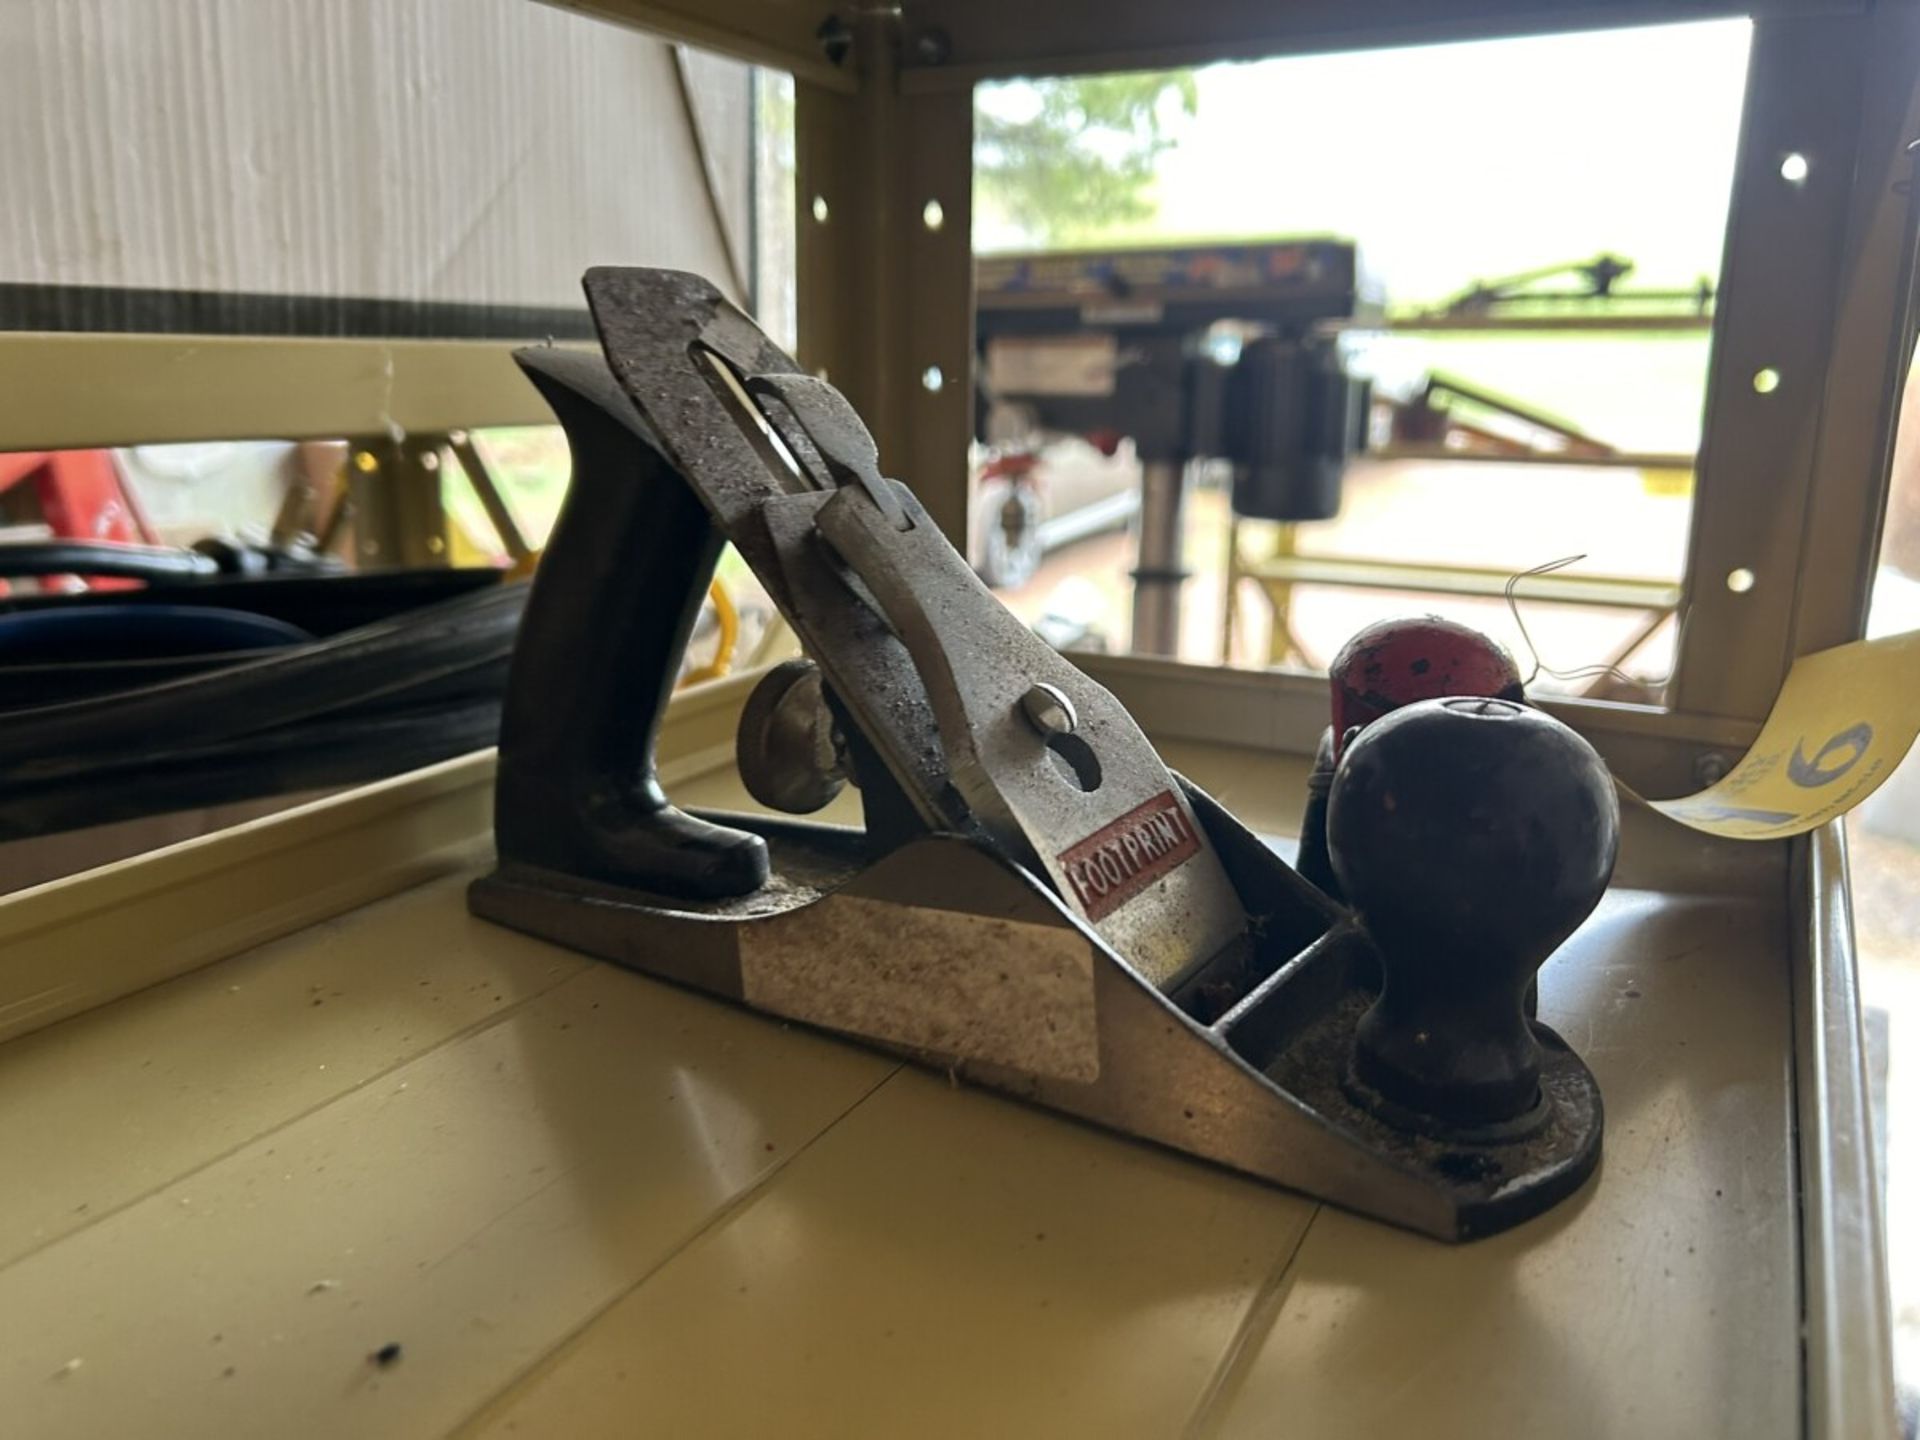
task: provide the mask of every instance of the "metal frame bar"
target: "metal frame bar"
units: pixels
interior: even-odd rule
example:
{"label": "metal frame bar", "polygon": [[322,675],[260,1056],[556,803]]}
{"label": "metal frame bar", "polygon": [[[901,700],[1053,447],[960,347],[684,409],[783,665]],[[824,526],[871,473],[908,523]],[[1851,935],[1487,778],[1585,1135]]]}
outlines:
{"label": "metal frame bar", "polygon": [[821,43],[821,28],[833,11],[831,5],[805,6],[759,0],[541,0],[550,5],[790,72],[799,80],[850,94],[857,84],[853,71],[829,58]]}
{"label": "metal frame bar", "polygon": [[1684,334],[1711,330],[1711,314],[1682,317],[1652,314],[1599,314],[1593,315],[1540,313],[1534,314],[1473,315],[1430,314],[1341,327],[1354,332],[1396,334],[1467,333],[1476,334],[1610,332],[1633,332],[1659,334]]}
{"label": "metal frame bar", "polygon": [[1362,7],[1343,0],[1191,0],[1179,5],[1081,0],[913,0],[907,8],[907,89],[948,88],[996,78],[1173,67],[1236,60],[1568,32],[1759,14],[1825,15],[1863,12],[1868,0],[1550,0],[1374,0]]}
{"label": "metal frame bar", "polygon": [[473,341],[353,340],[219,336],[0,332],[0,450],[38,450],[240,438],[306,438],[449,431],[473,426],[551,424],[552,415],[512,361],[513,343]]}
{"label": "metal frame bar", "polygon": [[1493,464],[1512,464],[1578,468],[1683,470],[1692,473],[1697,457],[1685,453],[1635,452],[1614,452],[1598,454],[1480,450],[1425,444],[1395,443],[1367,450],[1366,460],[1381,462],[1403,461]]}
{"label": "metal frame bar", "polygon": [[509,559],[517,566],[534,555],[534,549],[526,539],[510,503],[471,434],[465,431],[452,433],[446,437],[446,447],[466,477]]}
{"label": "metal frame bar", "polygon": [[[1494,599],[1503,598],[1512,572],[1492,567],[1418,563],[1290,552],[1263,559],[1240,558],[1237,575],[1267,585],[1314,585],[1406,591]],[[1528,601],[1616,609],[1673,611],[1679,596],[1679,587],[1663,581],[1611,575],[1570,575],[1549,573],[1530,576],[1524,581]]]}
{"label": "metal frame bar", "polygon": [[[1501,599],[1512,579],[1508,571],[1466,567],[1413,567],[1394,562],[1288,555],[1247,563],[1236,547],[1229,553],[1226,590],[1222,600],[1221,663],[1232,666],[1245,580],[1252,580],[1267,606],[1270,625],[1266,665],[1281,666],[1293,655],[1305,654],[1290,620],[1295,591],[1301,586],[1337,587],[1489,599]],[[1528,601],[1638,613],[1638,625],[1598,663],[1607,669],[1618,669],[1676,613],[1679,587],[1620,577],[1566,577],[1536,575]]]}
{"label": "metal frame bar", "polygon": [[[1863,88],[1880,16],[1768,19],[1756,24],[1722,277],[1685,586],[1687,623],[1669,697],[1677,710],[1759,717],[1769,707],[1791,658],[1796,597],[1804,584],[1842,578],[1799,576],[1800,547],[1812,491],[1832,344],[1831,317],[1845,285],[1869,279],[1846,266],[1847,199],[1859,146]],[[1781,162],[1789,152],[1808,156],[1812,169],[1799,185],[1782,177]],[[1758,580],[1744,593],[1732,590],[1725,579],[1736,570],[1750,571]],[[1892,309],[1892,291],[1874,284],[1883,307]],[[1766,391],[1760,378],[1771,372],[1778,384]],[[1912,21],[1911,5],[1889,6]]]}
{"label": "metal frame bar", "polygon": [[[1146,731],[1157,739],[1201,741],[1258,750],[1310,754],[1328,720],[1327,681],[1316,675],[1201,666],[1141,656],[1082,653],[1071,657],[1082,670],[1117,696]],[[1698,790],[1703,772],[1721,773],[1757,736],[1758,721],[1674,713],[1649,706],[1547,696],[1541,708],[1582,731],[1619,777],[1639,793],[1656,797]]]}
{"label": "metal frame bar", "polygon": [[1911,0],[1882,0],[1866,40],[1869,53],[1840,287],[1834,320],[1823,416],[1815,451],[1816,493],[1810,494],[1798,564],[1793,651],[1802,654],[1859,637],[1869,603],[1901,395],[1914,347],[1916,245],[1920,247],[1920,159],[1913,147],[1920,130],[1920,23]]}

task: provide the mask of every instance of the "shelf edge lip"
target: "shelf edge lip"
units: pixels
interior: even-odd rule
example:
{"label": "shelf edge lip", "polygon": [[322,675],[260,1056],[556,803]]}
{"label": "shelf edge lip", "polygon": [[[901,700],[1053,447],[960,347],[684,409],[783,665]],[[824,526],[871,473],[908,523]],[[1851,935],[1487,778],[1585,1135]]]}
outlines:
{"label": "shelf edge lip", "polygon": [[[0,897],[0,1044],[471,865],[490,845],[496,752],[487,748]],[[750,670],[685,690],[669,707],[657,747],[664,776],[680,780],[732,761],[731,739],[741,705],[762,671]]]}
{"label": "shelf edge lip", "polygon": [[1876,1166],[1844,833],[1837,821],[1794,840],[1790,899],[1792,931],[1793,1100],[1800,1202],[1800,1286],[1803,1309],[1803,1375],[1806,1434],[1813,1440],[1891,1440],[1897,1435],[1890,1309],[1883,1218]]}

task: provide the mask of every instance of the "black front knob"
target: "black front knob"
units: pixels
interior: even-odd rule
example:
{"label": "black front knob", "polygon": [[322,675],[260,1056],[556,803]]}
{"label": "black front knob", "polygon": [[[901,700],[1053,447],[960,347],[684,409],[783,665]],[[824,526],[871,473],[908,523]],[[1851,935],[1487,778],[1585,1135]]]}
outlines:
{"label": "black front knob", "polygon": [[1372,723],[1347,747],[1329,797],[1328,838],[1332,867],[1382,955],[1383,992],[1358,1025],[1354,1076],[1389,1101],[1454,1124],[1475,1125],[1513,1119],[1535,1105],[1541,1053],[1524,1011],[1524,998],[1540,964],[1593,911],[1609,881],[1619,846],[1619,807],[1611,776],[1588,742],[1541,711],[1503,700],[1455,697],[1417,702]]}

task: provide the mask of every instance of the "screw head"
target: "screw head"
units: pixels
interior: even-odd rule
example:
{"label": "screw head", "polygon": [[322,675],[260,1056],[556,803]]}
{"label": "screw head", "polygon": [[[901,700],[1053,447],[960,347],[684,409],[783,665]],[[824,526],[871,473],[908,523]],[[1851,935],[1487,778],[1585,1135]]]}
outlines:
{"label": "screw head", "polygon": [[845,744],[825,699],[823,676],[813,661],[803,657],[786,661],[770,670],[751,693],[741,713],[736,740],[737,763],[743,783],[757,801],[783,813],[806,814],[822,808],[843,790],[850,770]]}
{"label": "screw head", "polygon": [[942,65],[950,58],[952,47],[951,37],[946,31],[937,27],[930,27],[919,32],[914,38],[913,47],[917,61],[925,65]]}
{"label": "screw head", "polygon": [[1730,772],[1732,765],[1728,756],[1721,751],[1713,750],[1700,755],[1694,760],[1693,771],[1696,782],[1704,787],[1716,784]]}
{"label": "screw head", "polygon": [[1019,704],[1023,716],[1041,736],[1048,737],[1072,734],[1078,726],[1077,712],[1068,696],[1056,687],[1045,683],[1036,683],[1021,698]]}

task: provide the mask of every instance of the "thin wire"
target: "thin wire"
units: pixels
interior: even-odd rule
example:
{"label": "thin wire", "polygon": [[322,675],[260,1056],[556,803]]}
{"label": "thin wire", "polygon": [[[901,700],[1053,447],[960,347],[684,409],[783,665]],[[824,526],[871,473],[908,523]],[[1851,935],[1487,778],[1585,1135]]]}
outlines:
{"label": "thin wire", "polygon": [[1514,623],[1533,661],[1533,668],[1522,685],[1530,685],[1542,673],[1564,682],[1608,676],[1627,684],[1658,689],[1670,683],[1676,671],[1688,615],[1686,609],[1677,613],[1674,651],[1677,666],[1662,677],[1639,677],[1611,664],[1591,665],[1562,671],[1546,665],[1528,630],[1520,609],[1517,590],[1523,580],[1561,570],[1586,558],[1583,552],[1540,564],[1511,576],[1505,583],[1504,592]]}

